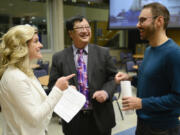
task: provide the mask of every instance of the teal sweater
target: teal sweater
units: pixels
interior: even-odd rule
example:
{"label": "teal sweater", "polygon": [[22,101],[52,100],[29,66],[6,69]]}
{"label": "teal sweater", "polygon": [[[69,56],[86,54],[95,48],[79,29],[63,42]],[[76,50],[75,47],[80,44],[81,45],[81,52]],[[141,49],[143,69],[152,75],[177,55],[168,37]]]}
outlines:
{"label": "teal sweater", "polygon": [[137,96],[141,98],[142,98],[142,109],[138,110],[137,112],[138,118],[142,120],[151,126],[156,128],[160,128],[165,129],[175,127],[180,124],[178,118],[180,114],[180,47],[171,39],[170,39],[160,46],[156,47],[148,47],[146,50],[144,59],[142,64],[139,69],[138,73],[137,90]]}

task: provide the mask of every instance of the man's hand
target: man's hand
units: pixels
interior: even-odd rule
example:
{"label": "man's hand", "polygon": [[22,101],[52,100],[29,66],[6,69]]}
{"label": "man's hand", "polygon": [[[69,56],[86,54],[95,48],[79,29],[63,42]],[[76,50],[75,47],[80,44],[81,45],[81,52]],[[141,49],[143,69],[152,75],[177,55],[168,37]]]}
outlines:
{"label": "man's hand", "polygon": [[76,75],[74,74],[72,74],[64,77],[60,77],[56,82],[55,86],[59,88],[59,89],[63,91],[63,90],[67,89],[69,84],[68,81],[70,79]]}
{"label": "man's hand", "polygon": [[122,72],[118,72],[115,76],[115,80],[116,84],[120,84],[120,81],[127,80],[131,79],[129,78],[131,77],[127,74]]}
{"label": "man's hand", "polygon": [[138,110],[138,109],[142,109],[142,100],[140,98],[134,97],[123,97],[122,100],[123,110],[122,108],[123,111],[135,109]]}
{"label": "man's hand", "polygon": [[106,101],[108,97],[107,92],[103,90],[98,90],[100,91],[96,91],[93,95],[93,99],[95,99],[99,102],[102,103]]}

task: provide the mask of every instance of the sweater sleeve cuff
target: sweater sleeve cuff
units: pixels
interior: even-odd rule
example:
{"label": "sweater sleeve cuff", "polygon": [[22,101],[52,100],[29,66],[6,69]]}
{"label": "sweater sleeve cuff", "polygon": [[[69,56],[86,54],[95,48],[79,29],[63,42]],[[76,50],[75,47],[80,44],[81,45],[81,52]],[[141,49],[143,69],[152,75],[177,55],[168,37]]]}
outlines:
{"label": "sweater sleeve cuff", "polygon": [[145,109],[148,105],[146,101],[146,99],[142,99],[142,108]]}

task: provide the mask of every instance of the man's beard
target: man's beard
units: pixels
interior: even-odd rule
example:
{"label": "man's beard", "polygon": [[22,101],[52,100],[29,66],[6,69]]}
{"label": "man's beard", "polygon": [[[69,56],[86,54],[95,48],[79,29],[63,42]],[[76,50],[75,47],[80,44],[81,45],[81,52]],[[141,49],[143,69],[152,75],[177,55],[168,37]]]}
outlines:
{"label": "man's beard", "polygon": [[154,24],[154,22],[151,23],[153,24],[145,28],[143,28],[141,29],[145,32],[144,33],[141,37],[142,40],[150,40],[151,38],[152,37],[153,37],[156,31]]}

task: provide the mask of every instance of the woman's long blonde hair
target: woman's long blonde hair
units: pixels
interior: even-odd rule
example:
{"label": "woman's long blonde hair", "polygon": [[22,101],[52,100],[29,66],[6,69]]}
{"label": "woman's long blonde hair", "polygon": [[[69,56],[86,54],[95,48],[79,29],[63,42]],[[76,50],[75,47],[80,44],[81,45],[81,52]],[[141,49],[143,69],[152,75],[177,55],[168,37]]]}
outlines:
{"label": "woman's long blonde hair", "polygon": [[27,25],[18,25],[13,27],[8,30],[8,32],[3,35],[1,40],[0,47],[0,79],[9,65],[12,65],[18,68],[30,77],[34,76],[32,69],[30,67],[29,55],[28,46],[28,41],[32,39],[35,33],[37,33],[37,28],[26,24]]}

